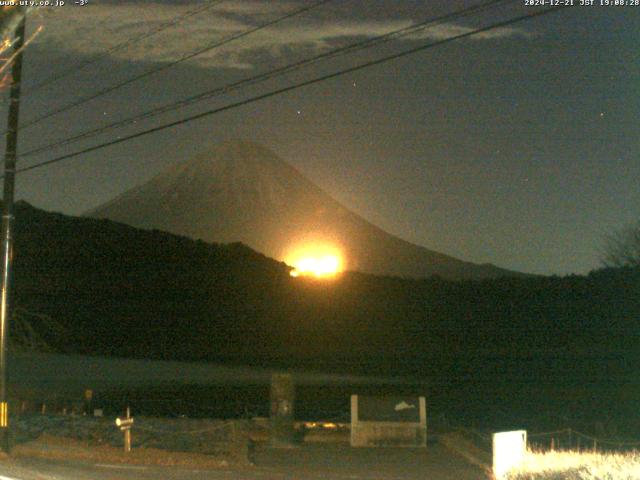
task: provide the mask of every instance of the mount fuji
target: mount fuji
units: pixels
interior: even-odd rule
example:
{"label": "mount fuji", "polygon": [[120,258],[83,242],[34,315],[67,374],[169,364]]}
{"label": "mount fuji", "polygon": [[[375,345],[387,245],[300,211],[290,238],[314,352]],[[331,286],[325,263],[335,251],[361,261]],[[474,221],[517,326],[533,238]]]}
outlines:
{"label": "mount fuji", "polygon": [[171,166],[146,183],[138,186],[85,214],[91,217],[108,219],[144,229],[157,229],[205,241],[222,243],[241,242],[268,256],[284,261],[294,248],[311,244],[331,245],[341,252],[344,269],[380,275],[411,277],[427,277],[435,274],[448,279],[467,279],[488,278],[520,274],[488,264],[474,264],[413,244],[384,231],[342,205],[266,147],[246,141],[227,141],[184,162]]}

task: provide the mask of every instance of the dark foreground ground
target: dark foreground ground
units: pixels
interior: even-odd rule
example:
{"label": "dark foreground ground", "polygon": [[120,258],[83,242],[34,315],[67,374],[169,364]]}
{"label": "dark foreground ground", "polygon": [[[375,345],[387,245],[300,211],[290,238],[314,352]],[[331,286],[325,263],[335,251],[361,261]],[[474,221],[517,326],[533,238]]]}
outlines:
{"label": "dark foreground ground", "polygon": [[353,449],[347,444],[334,444],[316,443],[290,449],[273,449],[258,445],[254,453],[255,467],[237,468],[232,467],[215,470],[169,467],[153,467],[94,463],[71,461],[54,461],[30,458],[8,459],[0,461],[0,479],[5,480],[124,480],[143,479],[194,480],[207,479],[249,480],[267,479],[272,480],[319,479],[408,480],[479,480],[488,478],[481,471],[439,445],[431,445],[426,449],[393,449],[389,448],[367,449]]}

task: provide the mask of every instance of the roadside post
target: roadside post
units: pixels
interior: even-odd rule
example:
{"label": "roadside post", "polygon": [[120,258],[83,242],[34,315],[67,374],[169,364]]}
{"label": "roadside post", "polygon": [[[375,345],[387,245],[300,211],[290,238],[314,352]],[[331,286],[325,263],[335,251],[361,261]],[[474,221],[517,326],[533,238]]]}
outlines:
{"label": "roadside post", "polygon": [[492,437],[493,451],[493,472],[496,479],[499,480],[506,478],[509,471],[519,467],[525,459],[527,451],[527,432],[523,430],[494,433]]}
{"label": "roadside post", "polygon": [[92,406],[93,394],[93,390],[89,389],[86,389],[84,393],[83,411],[82,414],[85,415],[89,415],[91,414],[93,410]]}
{"label": "roadside post", "polygon": [[122,419],[118,417],[115,422],[116,424],[124,434],[124,452],[131,452],[131,428],[134,422],[133,418],[130,414],[130,407],[127,407],[126,413],[126,417]]}

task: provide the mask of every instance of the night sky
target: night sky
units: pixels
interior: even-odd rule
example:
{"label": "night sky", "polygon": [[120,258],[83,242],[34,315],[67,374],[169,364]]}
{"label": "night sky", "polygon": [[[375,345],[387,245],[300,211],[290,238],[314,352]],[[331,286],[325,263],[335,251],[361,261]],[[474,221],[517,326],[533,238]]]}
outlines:
{"label": "night sky", "polygon": [[[187,158],[224,139],[243,138],[265,144],[343,204],[389,232],[420,245],[467,260],[523,271],[546,274],[585,273],[599,266],[604,234],[637,220],[640,210],[640,135],[640,7],[576,6],[398,59],[20,175],[16,195],[43,209],[78,215],[159,173],[167,165]],[[224,1],[143,41],[105,56],[101,52],[209,2],[91,1],[81,8],[69,0],[66,6],[38,10],[28,18],[29,31],[43,24],[44,29],[25,54],[24,89],[21,118],[24,122],[209,44],[314,2]],[[468,1],[337,0],[165,70],[19,132],[21,152],[308,57],[478,3]],[[344,56],[63,148],[18,160],[22,167],[314,77],[536,10],[520,1],[505,3],[483,14],[442,24],[354,55]],[[98,62],[30,94],[29,88],[92,57]]]}

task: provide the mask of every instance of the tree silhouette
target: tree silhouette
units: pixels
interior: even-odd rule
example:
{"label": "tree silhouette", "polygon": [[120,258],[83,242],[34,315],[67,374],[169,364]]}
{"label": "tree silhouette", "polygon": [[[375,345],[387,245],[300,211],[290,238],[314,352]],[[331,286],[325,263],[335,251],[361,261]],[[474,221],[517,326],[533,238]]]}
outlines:
{"label": "tree silhouette", "polygon": [[602,260],[605,266],[612,267],[626,267],[624,266],[636,267],[640,266],[640,220],[633,224],[625,227],[609,235],[605,238],[604,253]]}

